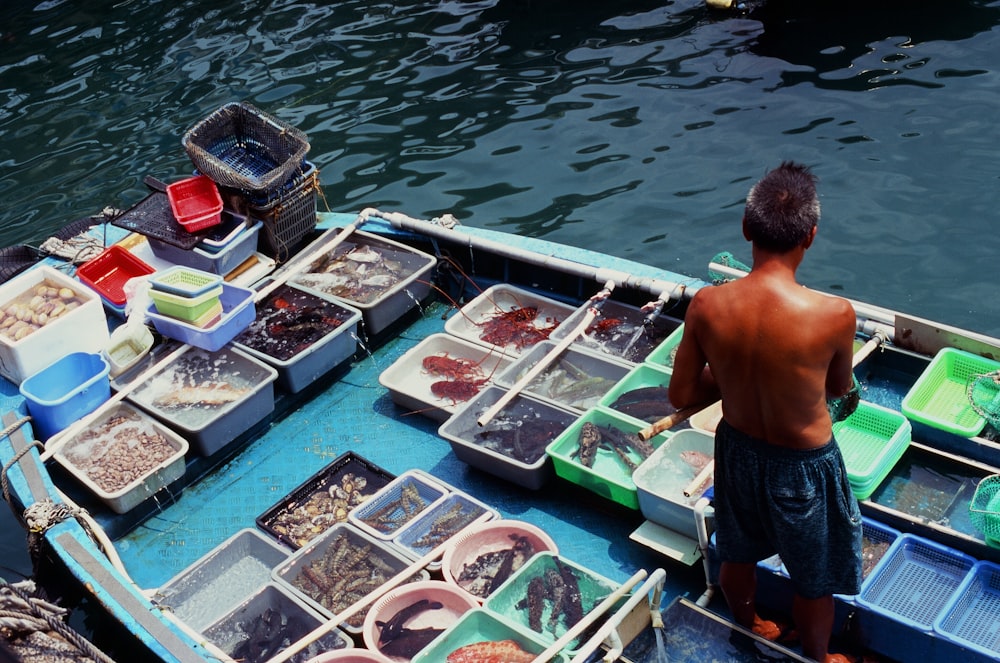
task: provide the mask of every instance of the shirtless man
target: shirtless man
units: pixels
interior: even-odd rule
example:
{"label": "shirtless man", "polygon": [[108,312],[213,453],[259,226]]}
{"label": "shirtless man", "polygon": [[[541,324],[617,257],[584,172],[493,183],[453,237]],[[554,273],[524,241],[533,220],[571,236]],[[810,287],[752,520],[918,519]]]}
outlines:
{"label": "shirtless man", "polygon": [[827,400],[847,395],[853,385],[852,356],[856,320],[848,301],[806,289],[796,282],[796,271],[816,235],[820,208],[813,174],[804,166],[787,161],[765,175],[748,193],[743,222],[744,237],[752,243],[753,269],[745,278],[699,291],[689,304],[669,386],[670,401],[678,408],[722,400],[723,417],[715,436],[715,508],[717,547],[721,559],[720,584],[735,621],[763,635],[777,637],[775,624],[761,620],[755,608],[756,562],[779,553],[796,588],[792,611],[804,655],[825,663],[848,660],[841,655],[827,653],[835,614],[832,594],[857,594],[861,579],[861,515],[832,432]]}

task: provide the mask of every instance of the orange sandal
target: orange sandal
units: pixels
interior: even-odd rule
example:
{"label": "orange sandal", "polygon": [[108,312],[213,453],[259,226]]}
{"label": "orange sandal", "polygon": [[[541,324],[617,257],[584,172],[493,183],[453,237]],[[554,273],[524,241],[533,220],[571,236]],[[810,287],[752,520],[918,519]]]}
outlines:
{"label": "orange sandal", "polygon": [[778,624],[777,622],[763,619],[755,615],[752,629],[753,633],[770,641],[776,641],[781,638],[787,629]]}

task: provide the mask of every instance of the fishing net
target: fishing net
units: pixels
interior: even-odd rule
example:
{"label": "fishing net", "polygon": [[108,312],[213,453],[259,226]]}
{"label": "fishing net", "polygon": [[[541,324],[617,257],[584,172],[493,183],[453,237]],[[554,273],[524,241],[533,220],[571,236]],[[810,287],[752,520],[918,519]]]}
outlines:
{"label": "fishing net", "polygon": [[983,478],[978,485],[969,506],[970,519],[975,527],[984,534],[989,544],[1000,548],[1000,475],[994,474]]}
{"label": "fishing net", "polygon": [[973,410],[995,428],[1000,428],[1000,370],[981,374],[975,374],[970,376],[967,386],[967,395]]}
{"label": "fishing net", "polygon": [[[720,252],[714,256],[711,262],[712,263],[735,269],[747,273],[751,272],[751,267],[740,261],[730,252]],[[712,283],[716,285],[739,278],[729,273],[726,273],[715,270],[710,265],[709,270],[709,278]]]}
{"label": "fishing net", "polygon": [[848,418],[857,408],[860,402],[860,394],[861,386],[856,376],[853,376],[852,386],[848,393],[838,398],[827,400],[827,406],[832,422],[839,422]]}

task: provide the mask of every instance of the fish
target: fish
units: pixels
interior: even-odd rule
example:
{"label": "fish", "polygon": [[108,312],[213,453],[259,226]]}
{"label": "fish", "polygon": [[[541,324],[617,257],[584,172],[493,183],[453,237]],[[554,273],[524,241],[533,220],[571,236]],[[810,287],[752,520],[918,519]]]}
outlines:
{"label": "fish", "polygon": [[376,263],[382,260],[382,255],[369,246],[359,246],[354,248],[342,256],[346,259],[360,263],[371,264]]}
{"label": "fish", "polygon": [[546,593],[545,582],[542,576],[536,576],[531,578],[528,584],[525,602],[528,613],[528,623],[530,628],[535,631],[541,631],[541,626],[542,614],[544,607],[544,598]]}
{"label": "fish", "polygon": [[208,382],[195,386],[181,387],[160,395],[153,401],[153,405],[160,407],[182,407],[194,405],[211,406],[219,406],[238,401],[248,392],[249,388],[237,388],[227,383],[219,382]]}
{"label": "fish", "polygon": [[601,434],[597,426],[591,422],[585,422],[582,427],[579,438],[579,448],[578,452],[581,463],[587,467],[592,467],[596,457],[597,450],[601,442]]}
{"label": "fish", "polygon": [[451,652],[446,659],[446,663],[532,663],[537,656],[523,649],[517,641],[510,639],[496,641],[482,641],[463,646]]}
{"label": "fish", "polygon": [[573,626],[583,618],[582,599],[577,576],[573,569],[564,563],[557,557],[553,558],[566,589],[566,594],[562,605],[565,621],[568,628]]}
{"label": "fish", "polygon": [[478,556],[473,562],[464,564],[461,572],[458,577],[458,583],[471,593],[482,598],[486,597],[497,587],[507,580],[512,573],[521,567],[528,558],[534,554],[534,547],[528,538],[512,533],[509,538],[515,543],[512,547],[500,550],[486,552]]}
{"label": "fish", "polygon": [[[544,585],[548,591],[548,598],[550,598],[552,603],[552,607],[547,624],[549,630],[554,634],[564,610],[567,596],[567,586],[563,580],[560,572],[555,569],[546,569],[544,576]],[[540,627],[533,630],[541,631]]]}
{"label": "fish", "polygon": [[701,471],[712,459],[712,457],[702,452],[693,450],[685,450],[680,453],[681,460],[690,466],[697,473]]}
{"label": "fish", "polygon": [[432,602],[425,598],[417,601],[401,609],[386,621],[376,621],[376,626],[380,628],[379,645],[381,646],[398,638],[406,631],[411,630],[405,628],[406,622],[424,611],[443,608],[443,604],[437,601]]}
{"label": "fish", "polygon": [[379,650],[387,656],[398,657],[409,659],[413,657],[443,632],[443,628],[428,627],[420,629],[412,629],[404,628],[399,636],[384,644],[379,644]]}

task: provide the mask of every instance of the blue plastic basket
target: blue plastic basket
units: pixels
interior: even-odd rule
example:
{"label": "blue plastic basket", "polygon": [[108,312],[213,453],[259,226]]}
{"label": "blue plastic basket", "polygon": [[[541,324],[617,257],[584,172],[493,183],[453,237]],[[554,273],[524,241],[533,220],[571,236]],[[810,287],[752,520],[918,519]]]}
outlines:
{"label": "blue plastic basket", "polygon": [[[891,546],[902,532],[867,517],[863,515],[862,520],[863,543],[862,548],[862,569],[863,573],[862,592],[877,575],[880,568],[886,562]],[[779,555],[774,555],[757,563],[757,567],[788,578],[789,574]],[[836,595],[846,601],[855,602],[855,595]]]}
{"label": "blue plastic basket", "polygon": [[223,282],[223,289],[220,299],[223,309],[221,319],[212,326],[201,328],[178,319],[158,314],[155,309],[155,304],[150,304],[147,310],[147,316],[159,332],[165,336],[211,352],[219,350],[255,320],[254,291]]}
{"label": "blue plastic basket", "polygon": [[26,379],[20,386],[20,392],[26,401],[36,435],[40,439],[46,439],[66,428],[78,419],[91,412],[110,398],[109,363],[101,354],[76,352],[65,356]]}
{"label": "blue plastic basket", "polygon": [[858,597],[859,604],[918,630],[930,632],[935,622],[977,560],[965,554],[914,534],[902,534],[890,547],[880,565],[870,577]]}
{"label": "blue plastic basket", "polygon": [[994,658],[1000,656],[1000,565],[986,561],[976,563],[934,624],[934,631],[944,639]]}

